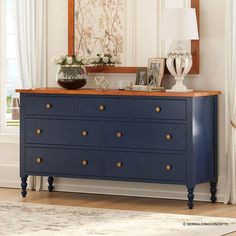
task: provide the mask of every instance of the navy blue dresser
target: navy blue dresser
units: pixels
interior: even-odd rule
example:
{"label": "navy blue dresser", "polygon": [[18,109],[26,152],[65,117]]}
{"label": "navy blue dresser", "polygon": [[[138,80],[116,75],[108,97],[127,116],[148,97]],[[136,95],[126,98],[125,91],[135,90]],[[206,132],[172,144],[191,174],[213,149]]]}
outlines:
{"label": "navy blue dresser", "polygon": [[20,99],[21,104],[20,149],[20,174],[22,182],[22,197],[26,196],[27,176],[48,176],[49,191],[53,191],[53,177],[81,178],[158,183],[186,185],[189,209],[193,209],[194,189],[198,183],[210,182],[211,202],[216,202],[217,166],[217,98],[218,92],[202,92],[173,94],[172,93],[113,91],[78,90],[74,91],[58,89],[36,89],[32,90],[16,90],[21,93]]}

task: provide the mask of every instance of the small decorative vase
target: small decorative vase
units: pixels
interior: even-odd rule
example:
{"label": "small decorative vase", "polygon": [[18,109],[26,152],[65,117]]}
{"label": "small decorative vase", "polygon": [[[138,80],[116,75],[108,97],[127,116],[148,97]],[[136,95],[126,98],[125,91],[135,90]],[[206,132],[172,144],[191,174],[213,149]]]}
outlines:
{"label": "small decorative vase", "polygon": [[86,70],[84,66],[74,65],[62,65],[58,70],[56,75],[57,83],[62,87],[66,89],[73,90],[78,89],[84,87],[87,83],[87,74]]}

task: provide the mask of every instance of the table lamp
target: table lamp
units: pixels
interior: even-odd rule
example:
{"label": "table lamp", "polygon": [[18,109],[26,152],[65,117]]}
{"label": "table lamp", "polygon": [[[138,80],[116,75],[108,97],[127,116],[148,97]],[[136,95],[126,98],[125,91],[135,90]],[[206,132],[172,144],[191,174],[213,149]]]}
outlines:
{"label": "table lamp", "polygon": [[179,41],[178,42],[175,48],[170,50],[168,54],[166,63],[167,67],[171,74],[175,77],[176,83],[171,89],[166,91],[173,92],[189,92],[194,90],[188,89],[183,83],[184,77],[188,74],[191,69],[192,65],[192,57],[191,53],[184,49],[183,42],[185,40],[198,40],[199,38],[197,20],[196,13],[196,9],[192,8],[166,8],[163,13],[162,30],[162,39],[167,40],[167,39],[175,41]]}

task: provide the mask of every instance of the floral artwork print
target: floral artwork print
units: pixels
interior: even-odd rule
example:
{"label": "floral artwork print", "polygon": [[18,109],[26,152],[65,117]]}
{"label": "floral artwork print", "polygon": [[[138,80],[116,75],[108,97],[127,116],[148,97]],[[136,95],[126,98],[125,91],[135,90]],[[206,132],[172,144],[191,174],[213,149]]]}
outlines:
{"label": "floral artwork print", "polygon": [[94,56],[98,54],[110,54],[122,58],[124,51],[124,36],[125,14],[125,0],[75,0],[75,54],[79,54],[83,56]]}

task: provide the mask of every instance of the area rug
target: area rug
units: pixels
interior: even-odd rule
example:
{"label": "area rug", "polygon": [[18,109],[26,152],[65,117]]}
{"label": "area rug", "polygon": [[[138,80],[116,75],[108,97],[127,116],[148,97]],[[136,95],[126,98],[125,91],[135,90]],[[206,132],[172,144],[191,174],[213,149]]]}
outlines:
{"label": "area rug", "polygon": [[144,212],[132,211],[114,210],[59,206],[24,203],[0,202],[0,236],[11,236],[19,235],[34,236],[110,236],[167,236],[171,235],[176,236],[219,236],[236,231],[236,219],[228,218],[199,217],[193,216]]}

